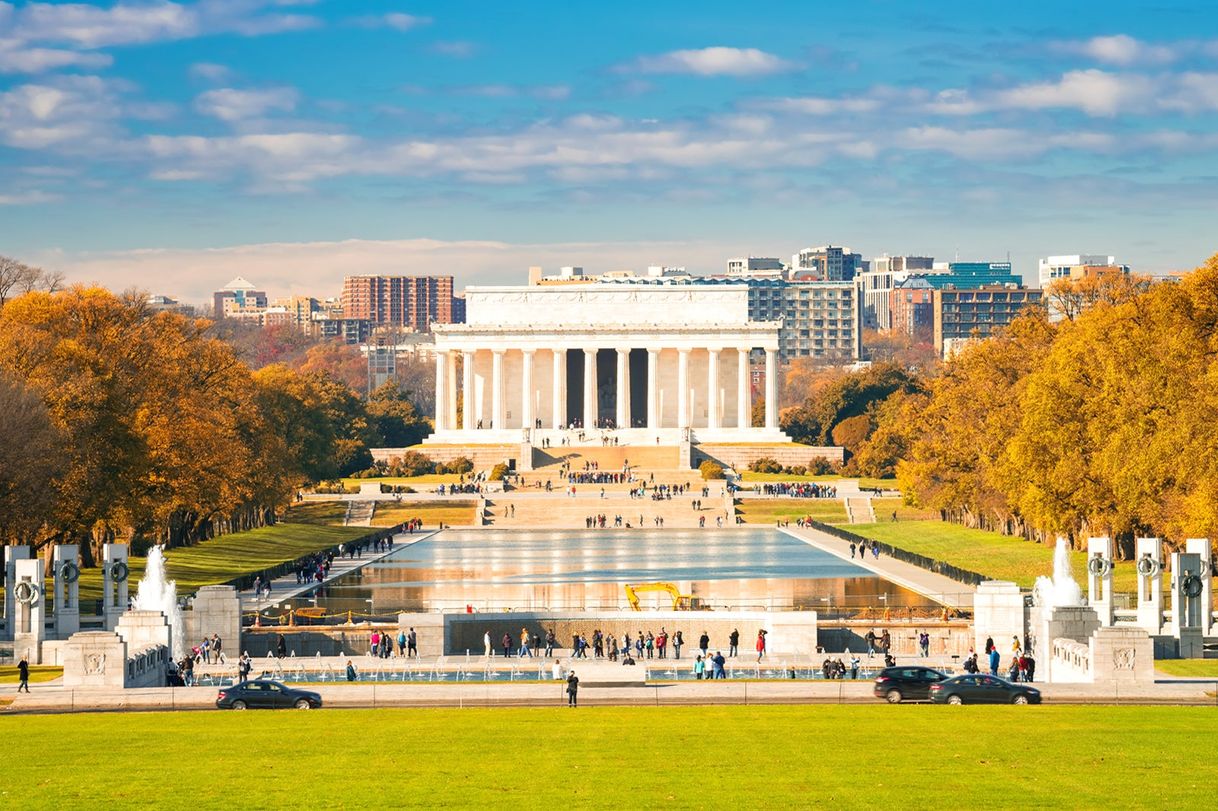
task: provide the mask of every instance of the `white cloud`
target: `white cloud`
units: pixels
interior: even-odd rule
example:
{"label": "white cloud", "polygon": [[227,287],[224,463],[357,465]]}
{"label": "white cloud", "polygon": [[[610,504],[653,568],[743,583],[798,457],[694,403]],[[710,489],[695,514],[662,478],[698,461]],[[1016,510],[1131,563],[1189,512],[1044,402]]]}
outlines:
{"label": "white cloud", "polygon": [[15,192],[11,192],[5,193],[0,193],[0,206],[18,206],[42,204],[56,201],[62,199],[57,195],[39,191]]}
{"label": "white cloud", "polygon": [[220,88],[202,93],[195,100],[195,109],[202,113],[230,123],[258,118],[270,112],[289,112],[295,109],[299,95],[296,90],[289,88],[273,88],[250,90],[243,90],[231,88]]}
{"label": "white cloud", "polygon": [[1187,72],[1176,77],[1174,91],[1159,101],[1165,109],[1189,113],[1218,110],[1218,73]]}
{"label": "white cloud", "polygon": [[1153,99],[1156,93],[1155,84],[1148,78],[1138,75],[1108,73],[1097,69],[1069,71],[1056,81],[1022,85],[996,94],[996,105],[1001,107],[1033,109],[1072,108],[1079,109],[1093,116],[1114,116],[1119,113],[1135,111]]}
{"label": "white cloud", "polygon": [[1082,53],[1100,62],[1120,66],[1129,66],[1137,64],[1165,64],[1175,61],[1183,55],[1182,51],[1193,50],[1190,46],[1153,45],[1123,34],[1108,36],[1098,36],[1082,42],[1072,44]]}
{"label": "white cloud", "polygon": [[875,98],[857,97],[830,98],[826,97],[785,97],[787,98],[770,99],[759,102],[757,106],[776,111],[808,115],[833,115],[841,113],[863,113],[875,111],[881,106],[881,101]]}
{"label": "white cloud", "polygon": [[389,13],[384,15],[382,19],[385,25],[403,32],[427,25],[432,22],[431,18],[402,13]]}
{"label": "white cloud", "polygon": [[645,73],[674,74],[686,74],[706,77],[721,76],[746,77],[764,76],[797,69],[799,65],[758,49],[716,46],[699,49],[672,51],[661,55],[640,57],[631,65],[632,69]]}
{"label": "white cloud", "polygon": [[65,76],[17,86],[0,93],[0,143],[23,149],[37,149],[56,147],[68,152],[86,152],[96,147],[99,138],[117,133],[117,122],[124,113],[124,106],[120,97],[123,87],[121,83],[85,76]]}
{"label": "white cloud", "polygon": [[100,53],[85,53],[57,48],[29,47],[10,41],[0,40],[0,74],[36,74],[67,67],[91,69],[108,67],[113,61],[109,55]]}

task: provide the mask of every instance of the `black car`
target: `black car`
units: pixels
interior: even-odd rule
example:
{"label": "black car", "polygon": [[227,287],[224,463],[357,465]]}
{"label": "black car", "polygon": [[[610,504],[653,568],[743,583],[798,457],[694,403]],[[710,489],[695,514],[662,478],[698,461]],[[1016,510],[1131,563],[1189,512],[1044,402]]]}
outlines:
{"label": "black car", "polygon": [[896,666],[884,668],[874,680],[874,695],[891,703],[899,703],[906,700],[917,700],[924,701],[929,698],[929,690],[932,685],[948,678],[946,674],[932,668],[920,666]]}
{"label": "black car", "polygon": [[1013,683],[999,677],[982,674],[969,674],[955,677],[931,686],[930,691],[930,700],[935,703],[960,704],[986,703],[1009,704],[1041,704],[1041,694],[1039,690],[1022,684]]}
{"label": "black car", "polygon": [[265,679],[256,679],[239,683],[230,687],[220,689],[216,701],[217,708],[238,710],[253,709],[278,709],[282,708],[313,709],[322,707],[322,700],[319,694],[315,692],[289,688],[276,681]]}

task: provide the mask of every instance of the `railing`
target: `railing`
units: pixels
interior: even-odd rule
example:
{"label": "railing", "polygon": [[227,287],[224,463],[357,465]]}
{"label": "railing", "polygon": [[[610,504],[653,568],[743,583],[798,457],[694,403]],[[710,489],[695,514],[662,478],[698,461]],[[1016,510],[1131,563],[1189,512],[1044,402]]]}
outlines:
{"label": "railing", "polygon": [[966,584],[974,586],[993,578],[931,558],[880,542],[835,526],[812,520],[809,525],[821,531],[843,540],[870,545],[877,545],[880,551],[889,557],[906,562]]}

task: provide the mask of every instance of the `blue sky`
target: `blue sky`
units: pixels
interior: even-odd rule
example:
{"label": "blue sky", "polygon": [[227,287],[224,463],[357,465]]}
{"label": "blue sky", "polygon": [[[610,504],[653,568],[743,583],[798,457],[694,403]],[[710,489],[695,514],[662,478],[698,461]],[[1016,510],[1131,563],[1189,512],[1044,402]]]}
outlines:
{"label": "blue sky", "polygon": [[1192,267],[1217,250],[1218,14],[1209,3],[1047,2],[500,3],[231,0],[34,3],[0,2],[0,252],[65,270],[73,278],[197,298],[239,273],[276,292],[336,293],[345,272],[456,272],[459,283],[519,281],[528,264],[580,264],[595,270],[663,263],[710,271],[737,254],[788,256],[808,244],[846,244],[868,256],[885,252],[1013,261],[1031,279],[1037,255],[1108,252],[1146,272]]}

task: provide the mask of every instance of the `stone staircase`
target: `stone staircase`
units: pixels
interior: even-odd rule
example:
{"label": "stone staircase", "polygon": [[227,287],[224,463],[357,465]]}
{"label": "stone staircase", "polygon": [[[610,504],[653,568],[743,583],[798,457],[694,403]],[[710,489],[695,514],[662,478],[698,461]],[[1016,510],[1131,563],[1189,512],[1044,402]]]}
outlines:
{"label": "stone staircase", "polygon": [[674,446],[557,446],[545,449],[534,448],[534,470],[539,471],[560,465],[564,461],[569,462],[572,470],[582,471],[586,463],[596,463],[601,471],[621,471],[628,462],[631,469],[648,471],[661,470],[667,471],[680,469],[678,448]]}
{"label": "stone staircase", "polygon": [[371,526],[371,522],[374,514],[377,502],[369,500],[348,501],[346,515],[343,523],[348,526]]}
{"label": "stone staircase", "polygon": [[849,523],[853,524],[872,523],[876,522],[876,518],[870,497],[859,495],[857,496],[847,496],[844,500]]}
{"label": "stone staircase", "polygon": [[[717,517],[722,517],[724,528],[733,526],[730,515],[725,508],[725,499],[719,492],[721,483],[713,485],[710,497],[702,498],[699,491],[669,500],[633,499],[618,492],[607,491],[604,498],[599,497],[600,487],[596,485],[576,485],[577,493],[575,497],[553,494],[548,497],[525,494],[515,497],[511,494],[497,495],[487,501],[485,525],[497,528],[527,528],[546,527],[584,529],[587,516],[605,514],[611,523],[614,516],[620,515],[636,529],[639,525],[639,516],[643,517],[643,528],[656,529],[655,518],[662,516],[665,528],[695,528],[699,526],[699,518],[705,516],[705,527],[714,528]],[[702,510],[694,511],[691,501],[701,498]]]}

